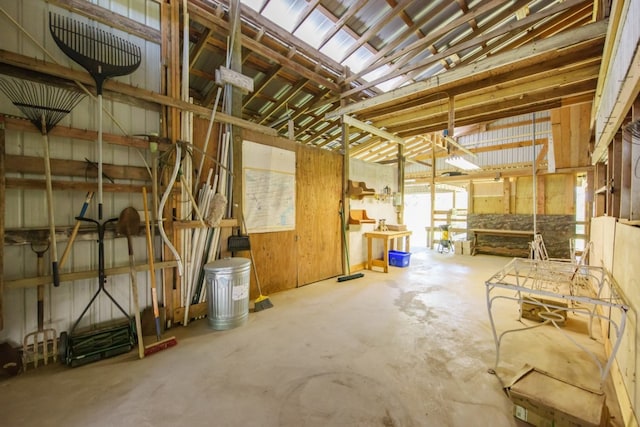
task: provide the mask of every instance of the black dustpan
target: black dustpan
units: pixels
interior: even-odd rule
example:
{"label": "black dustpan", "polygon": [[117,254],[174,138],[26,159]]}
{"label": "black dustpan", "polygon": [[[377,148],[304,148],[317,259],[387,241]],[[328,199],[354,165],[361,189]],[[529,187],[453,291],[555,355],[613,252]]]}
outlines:
{"label": "black dustpan", "polygon": [[229,236],[228,241],[228,250],[233,253],[234,252],[245,251],[250,250],[250,240],[248,235],[242,235],[239,227],[236,235]]}

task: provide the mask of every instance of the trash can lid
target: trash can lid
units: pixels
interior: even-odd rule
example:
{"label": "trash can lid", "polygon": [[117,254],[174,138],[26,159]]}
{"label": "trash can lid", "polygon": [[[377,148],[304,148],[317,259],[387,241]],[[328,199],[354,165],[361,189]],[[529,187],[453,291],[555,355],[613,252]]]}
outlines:
{"label": "trash can lid", "polygon": [[229,269],[232,270],[245,268],[250,266],[250,260],[245,258],[239,257],[235,257],[231,258],[227,258],[216,260],[205,265],[204,268],[205,271],[217,271]]}

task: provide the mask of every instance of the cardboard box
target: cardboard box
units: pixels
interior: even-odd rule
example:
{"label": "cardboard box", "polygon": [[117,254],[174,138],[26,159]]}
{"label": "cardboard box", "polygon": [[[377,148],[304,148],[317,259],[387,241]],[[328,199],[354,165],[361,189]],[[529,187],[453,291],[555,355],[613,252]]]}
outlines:
{"label": "cardboard box", "polygon": [[471,240],[467,240],[462,242],[463,249],[462,252],[465,255],[472,255],[473,251],[472,241]]}
{"label": "cardboard box", "polygon": [[454,247],[454,253],[460,255],[464,254],[463,253],[463,241],[453,241]]}
{"label": "cardboard box", "polygon": [[514,416],[519,419],[537,427],[603,427],[607,426],[608,418],[605,395],[601,392],[591,390],[571,384],[534,367],[526,365],[506,388],[511,399],[514,404]]}
{"label": "cardboard box", "polygon": [[387,227],[389,231],[407,231],[407,225],[401,224],[387,224]]}
{"label": "cardboard box", "polygon": [[[522,318],[540,322],[542,322],[548,319],[556,321],[558,323],[563,323],[567,321],[567,311],[562,309],[563,308],[568,308],[568,305],[566,301],[548,299],[535,297],[535,301],[533,298],[524,296],[521,305],[521,314]],[[544,306],[539,304],[544,304],[548,305],[548,309]],[[562,307],[559,309],[556,307]]]}
{"label": "cardboard box", "polygon": [[513,406],[513,414],[516,419],[523,421],[526,425],[530,425],[540,427],[554,427],[554,421],[546,419],[542,416],[537,414],[536,412],[530,411],[523,407],[515,404]]}

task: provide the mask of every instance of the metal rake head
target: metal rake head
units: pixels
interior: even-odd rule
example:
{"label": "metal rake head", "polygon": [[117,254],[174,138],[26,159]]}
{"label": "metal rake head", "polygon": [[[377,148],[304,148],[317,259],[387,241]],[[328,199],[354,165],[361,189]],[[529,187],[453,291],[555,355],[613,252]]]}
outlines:
{"label": "metal rake head", "polygon": [[130,74],[137,69],[141,62],[141,50],[139,46],[96,27],[50,12],[49,17],[49,24],[50,32],[55,42],[64,53],[88,71],[92,76],[96,83],[98,94],[102,94],[102,87],[104,80],[110,77]]}
{"label": "metal rake head", "polygon": [[54,86],[51,86],[31,81],[27,81],[5,77],[0,77],[0,89],[11,101],[15,106],[19,108],[36,127],[43,133],[47,133],[75,107],[85,96],[83,93],[77,92]]}

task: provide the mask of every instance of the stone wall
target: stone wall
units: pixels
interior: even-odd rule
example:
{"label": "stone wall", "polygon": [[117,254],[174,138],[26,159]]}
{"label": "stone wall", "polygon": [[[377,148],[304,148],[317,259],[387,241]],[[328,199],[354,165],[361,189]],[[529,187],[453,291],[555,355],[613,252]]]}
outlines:
{"label": "stone wall", "polygon": [[[570,259],[570,248],[569,243],[571,238],[575,237],[575,217],[571,215],[536,215],[537,232],[542,235],[549,257]],[[533,215],[503,214],[469,214],[467,218],[468,229],[476,228],[527,231],[533,231]],[[483,235],[479,238],[477,252],[508,256],[529,257],[529,238],[521,237],[508,237]]]}

